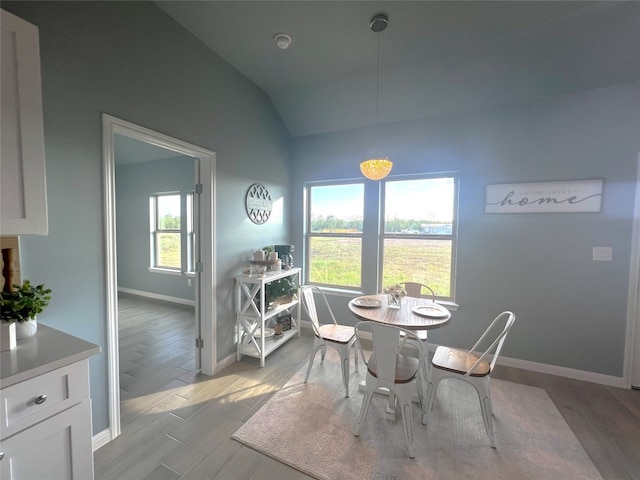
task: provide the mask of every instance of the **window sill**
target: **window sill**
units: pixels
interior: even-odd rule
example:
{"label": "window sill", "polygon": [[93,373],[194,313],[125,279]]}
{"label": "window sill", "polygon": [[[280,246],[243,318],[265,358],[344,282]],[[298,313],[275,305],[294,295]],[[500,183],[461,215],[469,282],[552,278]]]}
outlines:
{"label": "window sill", "polygon": [[459,309],[460,305],[452,301],[436,300],[436,303],[441,305],[448,309],[450,311],[456,311]]}
{"label": "window sill", "polygon": [[158,273],[177,276],[182,276],[182,271],[178,270],[156,267],[150,267],[149,266],[148,271],[152,273]]}

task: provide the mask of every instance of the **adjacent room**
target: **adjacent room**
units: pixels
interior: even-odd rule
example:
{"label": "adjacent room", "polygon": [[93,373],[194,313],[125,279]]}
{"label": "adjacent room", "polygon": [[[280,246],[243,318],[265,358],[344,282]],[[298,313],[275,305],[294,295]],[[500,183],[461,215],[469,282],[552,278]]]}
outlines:
{"label": "adjacent room", "polygon": [[217,479],[456,478],[529,479],[584,478],[620,480],[640,477],[640,2],[634,1],[2,1],[2,135],[0,226],[3,265],[1,381],[2,405],[0,477],[16,479]]}

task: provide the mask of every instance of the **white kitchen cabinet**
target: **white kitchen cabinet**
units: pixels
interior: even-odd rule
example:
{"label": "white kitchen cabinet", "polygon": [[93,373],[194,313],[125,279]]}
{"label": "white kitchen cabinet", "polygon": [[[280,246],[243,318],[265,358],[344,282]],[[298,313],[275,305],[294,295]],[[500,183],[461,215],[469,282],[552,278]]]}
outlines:
{"label": "white kitchen cabinet", "polygon": [[1,99],[0,148],[0,235],[48,234],[43,123],[40,66],[39,37],[37,27],[4,10],[0,10],[1,26],[0,87]]}
{"label": "white kitchen cabinet", "polygon": [[3,458],[0,462],[0,478],[8,480],[63,480],[67,479],[84,480],[93,479],[93,460],[91,442],[91,422],[87,420],[91,417],[90,400],[86,400],[60,413],[43,422],[34,425],[3,441],[1,446]]}
{"label": "white kitchen cabinet", "polygon": [[[265,286],[272,281],[282,278],[291,277],[299,285],[301,268],[294,268],[274,273],[269,273],[262,277],[245,275],[236,276],[236,295],[237,361],[241,359],[242,355],[247,355],[260,359],[260,366],[264,367],[266,356],[290,339],[296,336],[300,337],[300,304],[298,299],[294,298],[292,302],[269,308],[265,303]],[[296,312],[291,317],[291,329],[284,331],[282,337],[278,338],[266,335],[267,329],[275,324],[280,314]]]}
{"label": "white kitchen cabinet", "polygon": [[43,325],[39,325],[37,334],[30,338],[19,340],[16,349],[0,353],[0,479],[5,480],[90,480],[94,479],[93,466],[91,406],[89,383],[88,357],[101,351],[98,346]]}

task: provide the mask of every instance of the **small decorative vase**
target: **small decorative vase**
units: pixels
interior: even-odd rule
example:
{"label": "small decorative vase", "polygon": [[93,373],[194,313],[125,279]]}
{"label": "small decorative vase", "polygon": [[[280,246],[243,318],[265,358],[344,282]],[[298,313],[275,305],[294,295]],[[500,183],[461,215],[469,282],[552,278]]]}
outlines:
{"label": "small decorative vase", "polygon": [[0,324],[0,351],[13,350],[16,346],[16,322],[10,322],[12,323],[1,321]]}
{"label": "small decorative vase", "polygon": [[392,294],[388,294],[388,308],[395,309],[400,309],[401,305],[401,301],[402,297],[397,295]]}
{"label": "small decorative vase", "polygon": [[15,322],[16,328],[16,337],[18,340],[30,337],[36,334],[37,330],[37,319],[33,318],[35,319],[30,319],[26,321],[20,322]]}

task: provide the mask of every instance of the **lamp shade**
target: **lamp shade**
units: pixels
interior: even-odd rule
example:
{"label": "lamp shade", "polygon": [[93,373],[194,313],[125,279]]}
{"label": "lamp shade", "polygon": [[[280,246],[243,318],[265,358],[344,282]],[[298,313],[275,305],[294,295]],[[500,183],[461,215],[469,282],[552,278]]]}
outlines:
{"label": "lamp shade", "polygon": [[387,176],[391,171],[393,164],[387,157],[382,157],[380,158],[371,158],[360,163],[360,170],[365,177],[371,180],[379,180]]}

